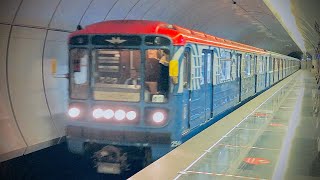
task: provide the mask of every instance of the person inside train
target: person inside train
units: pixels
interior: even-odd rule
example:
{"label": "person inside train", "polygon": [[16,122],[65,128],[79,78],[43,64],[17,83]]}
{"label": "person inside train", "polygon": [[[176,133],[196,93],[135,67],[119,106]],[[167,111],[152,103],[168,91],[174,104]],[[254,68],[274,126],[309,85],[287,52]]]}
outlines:
{"label": "person inside train", "polygon": [[159,77],[157,81],[158,85],[158,93],[163,95],[167,96],[167,95],[169,88],[169,53],[167,50],[160,50],[159,55],[160,58],[159,59],[160,66]]}
{"label": "person inside train", "polygon": [[139,85],[140,83],[140,78],[138,77],[138,73],[136,69],[131,69],[130,72],[130,77],[127,79],[126,79],[124,84],[129,85]]}

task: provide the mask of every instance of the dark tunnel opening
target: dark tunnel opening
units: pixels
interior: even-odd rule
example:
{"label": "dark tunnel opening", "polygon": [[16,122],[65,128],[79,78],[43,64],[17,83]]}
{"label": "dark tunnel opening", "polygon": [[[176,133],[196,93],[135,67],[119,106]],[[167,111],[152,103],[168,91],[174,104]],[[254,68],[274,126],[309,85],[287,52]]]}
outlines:
{"label": "dark tunnel opening", "polygon": [[300,51],[296,51],[289,53],[288,56],[296,58],[301,60],[303,56],[303,53]]}

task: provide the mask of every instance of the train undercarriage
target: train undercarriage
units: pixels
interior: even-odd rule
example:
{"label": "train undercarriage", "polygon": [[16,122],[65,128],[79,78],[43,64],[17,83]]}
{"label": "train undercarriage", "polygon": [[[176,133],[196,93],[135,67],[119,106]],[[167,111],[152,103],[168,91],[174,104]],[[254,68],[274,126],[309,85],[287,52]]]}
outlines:
{"label": "train undercarriage", "polygon": [[[108,145],[90,142],[84,142],[83,145],[83,154],[91,159],[98,173],[111,174],[122,174],[129,171],[133,169],[141,169],[149,165],[152,161],[151,148],[149,147],[122,146],[114,145]],[[72,151],[69,145],[69,149],[72,153]],[[67,143],[70,144],[70,142]]]}

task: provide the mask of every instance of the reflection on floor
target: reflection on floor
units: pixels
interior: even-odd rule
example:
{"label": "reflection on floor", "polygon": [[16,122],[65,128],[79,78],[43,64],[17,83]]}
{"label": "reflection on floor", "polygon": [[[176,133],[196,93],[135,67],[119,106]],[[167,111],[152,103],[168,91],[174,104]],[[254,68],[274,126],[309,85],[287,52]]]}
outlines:
{"label": "reflection on floor", "polygon": [[215,146],[205,152],[205,155],[185,171],[186,173],[181,175],[178,179],[234,179],[238,178],[251,179],[287,179],[293,176],[319,176],[320,171],[317,139],[319,140],[320,133],[318,107],[319,109],[319,93],[315,85],[314,80],[310,77],[308,72],[303,72],[303,74],[292,81],[279,91],[259,108],[244,120],[232,131],[228,134]]}

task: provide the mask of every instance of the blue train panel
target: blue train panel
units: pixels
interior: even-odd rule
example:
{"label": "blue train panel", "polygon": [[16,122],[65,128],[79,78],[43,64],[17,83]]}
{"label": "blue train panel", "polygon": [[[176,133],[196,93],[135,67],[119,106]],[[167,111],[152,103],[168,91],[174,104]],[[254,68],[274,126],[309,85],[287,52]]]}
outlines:
{"label": "blue train panel", "polygon": [[239,103],[239,78],[238,80],[232,81],[227,82],[216,85],[213,88],[213,116],[215,116],[222,113],[223,112]]}
{"label": "blue train panel", "polygon": [[249,76],[251,77],[246,77],[241,79],[241,101],[246,99],[254,95],[255,93],[255,82],[254,78],[256,77],[252,76]]}
{"label": "blue train panel", "polygon": [[264,74],[257,74],[257,84],[256,88],[257,92],[259,92],[265,89],[266,87],[266,77],[267,77],[266,73],[262,73]]}

